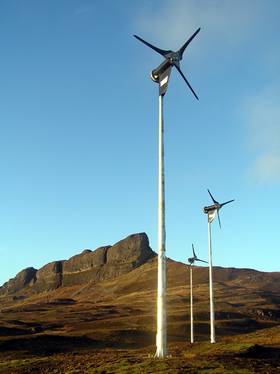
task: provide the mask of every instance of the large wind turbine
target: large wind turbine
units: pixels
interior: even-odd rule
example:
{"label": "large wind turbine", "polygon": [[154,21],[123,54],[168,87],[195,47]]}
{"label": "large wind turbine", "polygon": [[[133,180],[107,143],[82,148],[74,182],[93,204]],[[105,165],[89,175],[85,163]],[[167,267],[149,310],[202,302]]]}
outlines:
{"label": "large wind turbine", "polygon": [[203,212],[208,215],[208,242],[209,264],[209,281],[210,303],[210,340],[212,344],[216,342],[215,331],[215,327],[214,304],[214,295],[213,288],[212,267],[212,247],[211,228],[211,224],[215,217],[217,212],[220,229],[221,227],[221,223],[220,219],[219,210],[225,205],[230,203],[234,201],[234,199],[228,201],[221,204],[215,200],[208,188],[208,192],[214,204],[209,206],[204,207]]}
{"label": "large wind turbine", "polygon": [[200,27],[183,45],[179,50],[175,52],[171,50],[164,50],[156,47],[134,34],[134,37],[164,57],[164,61],[155,69],[151,73],[151,79],[155,82],[159,84],[159,140],[158,157],[159,163],[158,200],[158,282],[157,305],[157,328],[156,345],[157,347],[155,357],[165,357],[167,353],[166,320],[166,260],[165,253],[166,249],[165,244],[165,239],[166,235],[165,230],[165,202],[164,167],[164,135],[163,112],[163,98],[166,93],[172,67],[175,67],[184,80],[195,97],[199,99],[190,84],[182,72],[180,66],[180,61],[182,60],[185,49],[200,30]]}
{"label": "large wind turbine", "polygon": [[198,258],[197,257],[195,253],[194,247],[193,243],[192,245],[193,257],[189,258],[188,259],[190,271],[190,323],[191,339],[191,343],[194,343],[193,323],[193,289],[192,272],[192,268],[196,260],[197,261],[207,263],[207,262]]}

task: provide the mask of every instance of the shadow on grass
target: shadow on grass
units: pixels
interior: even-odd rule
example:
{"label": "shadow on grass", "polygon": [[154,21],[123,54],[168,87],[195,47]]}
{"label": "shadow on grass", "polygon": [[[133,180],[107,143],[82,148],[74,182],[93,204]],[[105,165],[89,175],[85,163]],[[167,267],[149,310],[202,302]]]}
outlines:
{"label": "shadow on grass", "polygon": [[86,348],[103,348],[104,346],[102,342],[86,337],[65,336],[51,335],[39,335],[31,337],[23,337],[12,339],[6,341],[0,342],[0,351],[3,352],[13,351],[14,352],[24,351],[31,355],[46,355],[50,354],[68,352],[79,349]]}
{"label": "shadow on grass", "polygon": [[278,347],[271,347],[263,346],[256,344],[247,349],[245,352],[243,352],[238,355],[239,357],[248,358],[252,358],[280,360],[280,348]]}
{"label": "shadow on grass", "polygon": [[120,330],[111,335],[111,339],[103,340],[99,340],[87,337],[88,336],[70,336],[47,334],[30,335],[14,337],[8,340],[0,341],[0,352],[23,352],[29,355],[48,355],[58,353],[64,353],[77,351],[83,349],[97,350],[109,348],[112,349],[135,349],[150,345],[153,341],[153,334],[145,331],[127,330]]}

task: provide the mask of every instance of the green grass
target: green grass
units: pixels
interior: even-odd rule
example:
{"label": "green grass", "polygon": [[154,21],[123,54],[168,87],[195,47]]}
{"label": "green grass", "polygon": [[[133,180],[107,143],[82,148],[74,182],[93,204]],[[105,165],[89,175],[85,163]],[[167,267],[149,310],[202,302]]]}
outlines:
{"label": "green grass", "polygon": [[270,373],[277,373],[273,364],[265,360],[256,360],[244,357],[239,353],[245,353],[250,347],[254,347],[252,343],[226,342],[220,342],[215,344],[205,343],[186,344],[170,345],[170,356],[165,359],[154,359],[152,355],[146,350],[103,350],[97,351],[87,350],[68,353],[62,353],[49,356],[32,356],[23,358],[3,359],[3,353],[1,354],[0,367],[0,373],[11,374],[88,374],[152,374],[235,374]]}
{"label": "green grass", "polygon": [[206,354],[215,355],[224,354],[228,354],[232,353],[233,354],[240,353],[245,351],[253,345],[252,343],[224,342],[220,342],[213,344],[212,344],[208,342],[205,342],[201,343],[196,343],[192,345],[188,345],[184,352],[184,356],[187,357],[191,358],[193,356]]}
{"label": "green grass", "polygon": [[47,363],[47,365],[50,361],[50,357],[30,357],[32,358],[20,359],[15,359],[4,361],[0,360],[0,373],[4,372],[8,372],[8,370],[23,370],[26,368],[30,368],[30,367],[35,365],[36,367],[38,364]]}

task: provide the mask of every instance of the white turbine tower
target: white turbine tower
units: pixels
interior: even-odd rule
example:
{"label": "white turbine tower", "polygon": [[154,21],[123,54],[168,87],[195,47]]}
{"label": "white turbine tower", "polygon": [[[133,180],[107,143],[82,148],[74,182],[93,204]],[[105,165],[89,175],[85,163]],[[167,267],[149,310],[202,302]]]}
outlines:
{"label": "white turbine tower", "polygon": [[184,44],[179,50],[175,52],[170,50],[163,50],[152,45],[136,35],[134,37],[164,57],[164,61],[155,69],[151,72],[151,79],[155,82],[159,84],[159,152],[158,156],[159,162],[158,200],[158,282],[157,305],[157,326],[156,345],[157,347],[155,357],[162,358],[167,356],[167,342],[166,319],[166,258],[165,253],[166,249],[165,240],[166,236],[165,225],[165,209],[164,156],[164,135],[163,112],[163,98],[166,93],[172,67],[175,67],[186,83],[192,92],[194,96],[198,99],[196,94],[180,68],[180,61],[182,60],[185,49],[200,30],[200,27]]}
{"label": "white turbine tower", "polygon": [[207,263],[207,262],[198,258],[197,257],[195,253],[194,247],[193,243],[192,245],[193,257],[188,258],[189,265],[190,271],[190,339],[191,343],[194,343],[194,337],[193,318],[193,288],[192,269],[193,268],[195,261],[197,261]]}
{"label": "white turbine tower", "polygon": [[211,228],[211,224],[217,214],[218,215],[219,225],[221,229],[221,223],[219,214],[219,210],[225,205],[234,201],[234,199],[221,204],[213,198],[212,195],[208,188],[208,192],[214,204],[209,206],[204,207],[203,212],[208,215],[208,244],[209,266],[209,285],[210,307],[210,343],[216,343],[215,328],[215,323],[214,300],[213,279],[212,274],[212,245]]}

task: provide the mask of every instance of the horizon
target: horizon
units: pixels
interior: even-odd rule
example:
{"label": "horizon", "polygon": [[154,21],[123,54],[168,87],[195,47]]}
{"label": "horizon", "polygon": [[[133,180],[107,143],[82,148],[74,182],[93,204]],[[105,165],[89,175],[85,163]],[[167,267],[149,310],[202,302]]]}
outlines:
{"label": "horizon", "polygon": [[[213,265],[213,268],[228,269],[241,270],[245,270],[254,271],[262,273],[280,273],[279,271],[273,272],[263,271],[252,268],[246,268],[230,266],[224,267],[226,266],[221,266]],[[94,249],[85,248],[78,253],[76,253],[72,254],[69,258],[58,259],[53,259],[50,263],[60,261],[67,261],[72,258],[82,254],[85,251],[89,251],[93,252],[96,250],[101,248],[102,247],[98,247]],[[120,239],[117,243],[107,244],[111,247],[114,246],[125,239],[126,239],[133,235],[142,234],[147,234],[143,232],[141,233],[133,233],[129,235],[125,238]],[[184,265],[188,267],[190,266],[190,263],[178,261],[175,260],[170,257],[167,257],[167,260],[170,260]],[[208,264],[206,265],[194,265],[196,264],[192,265],[194,268],[208,268]],[[150,260],[151,259],[148,259],[142,264],[131,270],[131,271],[135,270],[145,264],[146,262]],[[7,280],[2,284],[0,284],[0,287],[10,280],[16,277],[16,274],[15,276]],[[41,269],[39,268],[34,268],[33,266],[29,266],[28,268],[32,268],[36,270],[37,271]],[[153,252],[157,255],[157,253],[154,249],[150,247]],[[48,263],[43,265],[43,267],[48,264],[50,264]],[[21,269],[20,271],[27,269],[25,268],[26,269]]]}
{"label": "horizon", "polygon": [[167,257],[185,263],[190,255],[192,242],[201,258],[207,257],[207,219],[202,209],[211,202],[207,192],[208,187],[217,201],[236,200],[221,210],[222,230],[218,226],[217,218],[213,223],[213,266],[244,268],[277,273],[280,242],[278,232],[277,205],[280,182],[280,111],[278,103],[279,85],[278,63],[280,56],[277,34],[280,5],[276,0],[243,2],[217,1],[210,4],[196,1],[146,0],[138,4],[127,1],[96,3],[89,0],[40,3],[30,0],[22,4],[12,1],[0,3],[0,33],[2,52],[0,117],[2,134],[0,148],[1,191],[0,242],[1,266],[0,285],[30,265],[37,269],[57,258],[67,258],[86,248],[95,248],[117,242],[131,233],[146,232],[152,249],[157,253],[157,204],[158,88],[149,77],[150,71],[161,63],[162,58],[132,37],[134,33],[159,48],[176,50],[200,26],[201,30],[188,47],[181,64],[181,69],[199,97],[197,101],[177,72],[173,70],[164,103],[165,141]]}

